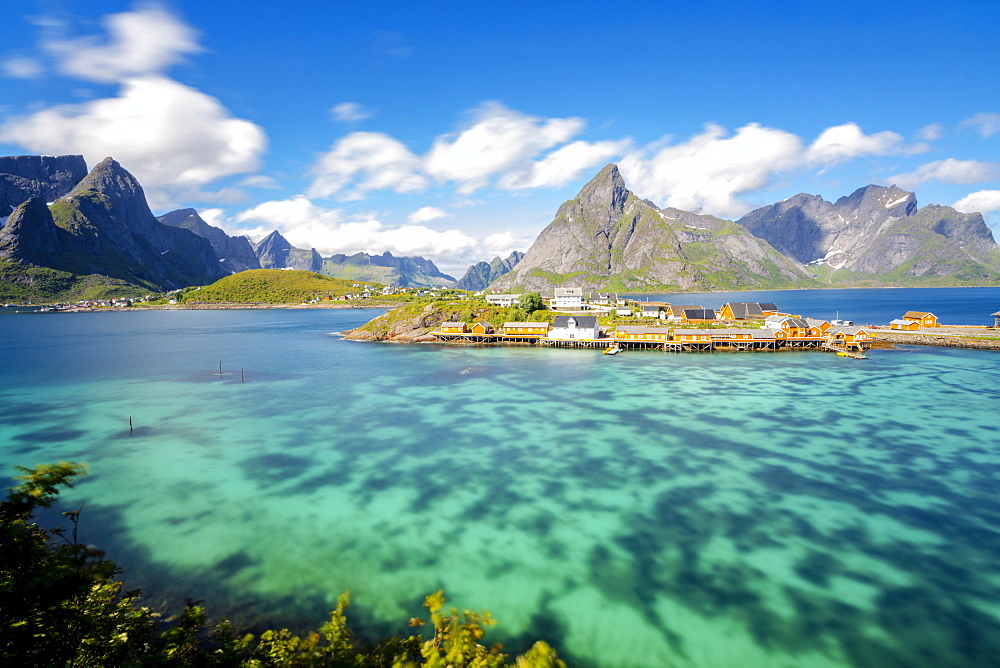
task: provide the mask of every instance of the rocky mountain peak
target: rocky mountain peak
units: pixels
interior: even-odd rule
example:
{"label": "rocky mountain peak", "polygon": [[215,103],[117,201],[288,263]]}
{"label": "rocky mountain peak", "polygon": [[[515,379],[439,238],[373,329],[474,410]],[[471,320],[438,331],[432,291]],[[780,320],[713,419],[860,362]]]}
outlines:
{"label": "rocky mountain peak", "polygon": [[16,207],[30,197],[39,197],[48,203],[70,192],[87,174],[87,165],[82,155],[65,155],[63,156],[12,156],[0,157],[0,218],[6,217]]}
{"label": "rocky mountain peak", "polygon": [[620,218],[623,213],[627,202],[632,193],[628,190],[617,166],[613,163],[606,166],[589,182],[582,189],[574,200],[585,213],[606,215],[607,219],[612,222]]}
{"label": "rocky mountain peak", "polygon": [[55,225],[50,212],[44,200],[39,197],[32,197],[20,204],[10,215],[7,223],[0,231],[0,258],[12,261],[36,261],[40,258],[48,258],[55,254],[59,247],[58,229]]}
{"label": "rocky mountain peak", "polygon": [[123,226],[133,230],[146,230],[157,223],[149,207],[142,187],[134,176],[113,159],[108,157],[94,167],[87,175],[69,194],[69,198],[88,199],[105,209],[105,215],[116,220]]}
{"label": "rocky mountain peak", "polygon": [[868,185],[855,191],[851,195],[839,198],[833,205],[835,210],[849,223],[861,220],[867,221],[884,220],[890,217],[900,218],[912,215],[917,211],[917,202],[915,194],[904,190],[894,185],[888,186]]}

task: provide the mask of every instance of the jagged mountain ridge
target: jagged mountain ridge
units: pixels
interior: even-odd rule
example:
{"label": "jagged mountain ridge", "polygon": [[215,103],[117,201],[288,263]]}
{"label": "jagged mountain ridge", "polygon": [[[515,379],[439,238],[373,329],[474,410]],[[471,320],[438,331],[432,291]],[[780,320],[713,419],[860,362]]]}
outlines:
{"label": "jagged mountain ridge", "polygon": [[203,220],[195,209],[186,208],[172,211],[156,218],[163,224],[186,229],[208,240],[219,259],[220,265],[224,271],[231,273],[262,268],[250,240],[244,236],[229,236],[222,229],[212,226]]}
{"label": "jagged mountain ridge", "polygon": [[442,287],[455,282],[454,278],[441,272],[433,262],[422,257],[394,256],[387,251],[379,255],[360,252],[352,255],[340,254],[324,257],[314,248],[306,249],[296,248],[276,230],[254,245],[254,250],[262,268],[299,269],[317,272],[334,278],[396,285],[400,287]]}
{"label": "jagged mountain ridge", "polygon": [[935,205],[918,208],[915,194],[893,186],[868,185],[832,203],[817,196],[802,193],[783,201],[754,210],[736,222],[789,256],[816,269],[829,282],[860,281],[867,277],[890,276],[901,280],[924,279],[953,276],[956,281],[989,281],[1000,277],[1000,252],[981,214],[963,214],[950,207]]}
{"label": "jagged mountain ridge", "polygon": [[785,256],[731,221],[669,208],[660,209],[629,191],[616,165],[610,164],[601,170],[575,197],[560,207],[553,221],[540,234],[515,269],[491,284],[490,289],[547,290],[559,285],[618,290],[759,289],[796,286],[810,283],[812,278],[801,264]]}
{"label": "jagged mountain ridge", "polygon": [[524,257],[524,253],[514,250],[506,259],[502,259],[498,256],[494,257],[489,263],[482,261],[470,266],[462,277],[450,287],[454,288],[475,291],[483,290],[495,280],[511,271]]}

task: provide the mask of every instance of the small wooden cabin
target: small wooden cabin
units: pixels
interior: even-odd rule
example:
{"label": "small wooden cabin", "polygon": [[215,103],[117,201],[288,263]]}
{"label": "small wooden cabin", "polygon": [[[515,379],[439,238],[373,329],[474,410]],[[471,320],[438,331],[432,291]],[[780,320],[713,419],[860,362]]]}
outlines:
{"label": "small wooden cabin", "polygon": [[446,334],[457,334],[468,333],[468,325],[464,322],[443,322],[440,327],[440,332]]}
{"label": "small wooden cabin", "polygon": [[471,332],[474,334],[489,334],[493,333],[493,327],[488,323],[484,321],[480,321],[471,326]]}
{"label": "small wooden cabin", "polygon": [[718,318],[724,320],[762,320],[768,315],[772,315],[778,312],[775,303],[726,303],[719,311]]}
{"label": "small wooden cabin", "polygon": [[712,322],[716,320],[716,312],[712,309],[691,308],[687,309],[683,309],[680,313],[681,322],[687,322],[691,323],[696,322]]}
{"label": "small wooden cabin", "polygon": [[907,311],[901,319],[909,321],[918,321],[922,327],[938,327],[939,325],[938,318],[931,312]]}
{"label": "small wooden cabin", "polygon": [[918,331],[921,326],[920,322],[915,320],[895,319],[890,322],[890,329],[895,330],[914,331]]}

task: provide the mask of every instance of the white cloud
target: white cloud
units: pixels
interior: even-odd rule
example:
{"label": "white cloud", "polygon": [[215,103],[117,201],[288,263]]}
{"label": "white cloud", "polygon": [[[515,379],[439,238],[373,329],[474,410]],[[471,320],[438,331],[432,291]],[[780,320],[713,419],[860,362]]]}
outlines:
{"label": "white cloud", "polygon": [[408,221],[417,224],[431,221],[437,219],[448,217],[448,213],[441,209],[436,207],[425,206],[418,209],[408,216]]}
{"label": "white cloud", "polygon": [[171,192],[196,189],[220,177],[257,170],[267,140],[262,129],[250,121],[233,118],[217,99],[165,77],[151,75],[125,80],[118,97],[101,99],[73,105],[59,105],[25,116],[11,118],[0,126],[0,141],[18,145],[39,154],[80,153],[94,162],[111,155],[139,179],[154,202],[169,202]]}
{"label": "white cloud", "polygon": [[981,190],[968,195],[955,202],[952,206],[957,210],[964,213],[973,213],[978,212],[984,214],[994,211],[1000,210],[1000,190]]}
{"label": "white cloud", "polygon": [[936,140],[943,136],[944,132],[943,125],[934,123],[936,124],[930,124],[919,129],[916,134],[917,138],[926,141],[931,141]]}
{"label": "white cloud", "polygon": [[32,79],[40,77],[43,73],[44,69],[40,61],[34,58],[26,57],[13,57],[0,61],[0,68],[2,68],[4,75],[11,78]]}
{"label": "white cloud", "polygon": [[586,170],[602,164],[621,155],[631,144],[631,140],[592,142],[576,141],[559,148],[521,171],[510,172],[500,179],[499,186],[503,188],[514,189],[545,187],[561,187],[576,179]]}
{"label": "white cloud", "polygon": [[887,130],[867,136],[857,124],[849,122],[842,125],[830,127],[824,130],[808,149],[805,158],[809,163],[829,165],[866,155],[885,155],[902,152],[903,136]]}
{"label": "white cloud", "polygon": [[198,210],[198,214],[207,224],[217,227],[222,227],[225,223],[225,213],[223,209],[219,208],[210,208],[208,209]]}
{"label": "white cloud", "polygon": [[330,151],[322,155],[312,169],[314,180],[308,191],[309,197],[328,197],[340,194],[342,200],[359,200],[366,192],[379,189],[391,189],[397,192],[412,192],[426,188],[426,178],[418,173],[421,161],[399,141],[383,133],[365,132],[356,132],[347,135],[335,143]]}
{"label": "white cloud", "polygon": [[271,189],[277,189],[281,187],[274,178],[264,175],[251,175],[241,180],[239,184],[241,186],[250,188]]}
{"label": "white cloud", "polygon": [[144,4],[129,12],[108,15],[102,20],[109,34],[106,42],[95,36],[66,39],[49,39],[43,42],[43,48],[57,60],[57,70],[65,74],[92,81],[106,83],[120,82],[136,76],[160,72],[168,66],[179,62],[187,54],[201,52],[196,31],[157,4]]}
{"label": "white cloud", "polygon": [[641,197],[684,210],[703,211],[722,216],[739,216],[751,207],[737,196],[764,187],[773,173],[796,166],[801,162],[802,140],[794,134],[753,123],[738,129],[733,136],[727,136],[726,129],[714,124],[707,125],[705,131],[683,143],[665,146],[649,157],[644,150],[631,153],[620,161],[619,166],[629,187]]}
{"label": "white cloud", "polygon": [[425,159],[424,169],[439,180],[459,182],[459,193],[466,194],[486,185],[490,176],[516,167],[527,168],[529,161],[544,151],[567,141],[584,128],[584,121],[578,118],[563,118],[543,119],[526,115],[506,108],[498,103],[491,102],[483,105],[475,112],[471,125],[457,134],[444,135],[437,138]]}
{"label": "white cloud", "polygon": [[419,255],[433,259],[442,258],[449,260],[466,255],[478,245],[476,239],[458,230],[437,231],[422,225],[406,225],[388,228],[375,218],[345,221],[342,211],[317,206],[304,196],[299,195],[289,199],[266,202],[237,215],[235,220],[240,223],[263,223],[255,230],[276,229],[296,247],[314,247],[323,255],[360,252],[377,253],[388,251],[396,255]]}
{"label": "white cloud", "polygon": [[351,122],[364,120],[371,117],[372,113],[357,103],[353,102],[346,102],[335,105],[331,108],[330,112],[335,121]]}
{"label": "white cloud", "polygon": [[886,181],[904,188],[911,188],[919,184],[929,181],[935,181],[958,184],[986,182],[1000,177],[1000,164],[973,160],[958,160],[949,158],[945,160],[926,163],[912,172],[900,174],[890,177]]}
{"label": "white cloud", "polygon": [[1000,113],[986,112],[980,112],[960,123],[960,127],[970,127],[978,131],[983,138],[989,138],[1000,132]]}

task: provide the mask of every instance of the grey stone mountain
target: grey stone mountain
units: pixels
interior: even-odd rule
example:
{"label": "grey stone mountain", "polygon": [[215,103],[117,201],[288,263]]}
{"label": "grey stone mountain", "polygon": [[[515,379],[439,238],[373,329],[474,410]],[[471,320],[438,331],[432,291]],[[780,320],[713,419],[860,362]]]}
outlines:
{"label": "grey stone mountain", "polygon": [[253,248],[261,268],[270,269],[292,269],[318,272],[322,271],[323,259],[315,249],[304,249],[296,248],[275,230],[259,242]]}
{"label": "grey stone mountain", "polygon": [[404,287],[444,287],[455,283],[455,278],[440,271],[432,261],[422,257],[396,256],[387,251],[379,255],[360,252],[352,255],[336,254],[324,260],[322,273],[333,277],[346,279],[372,281]]}
{"label": "grey stone mountain", "polygon": [[70,192],[46,208],[43,198],[33,197],[19,204],[0,233],[0,259],[25,265],[40,266],[81,275],[96,275],[108,277],[153,290],[171,289],[210,283],[225,275],[209,242],[186,230],[165,225],[156,221],[147,204],[143,190],[134,177],[110,157],[95,166]]}
{"label": "grey stone mountain", "polygon": [[450,287],[459,289],[477,291],[483,290],[491,283],[500,277],[510,272],[524,256],[523,252],[513,251],[506,259],[502,259],[498,256],[493,258],[489,263],[482,261],[470,266],[462,277]]}
{"label": "grey stone mountain", "polygon": [[45,202],[51,202],[68,193],[87,175],[88,171],[83,155],[66,155],[64,156],[14,156],[0,157],[0,221],[8,216],[18,205],[32,197],[40,198]]}
{"label": "grey stone mountain", "polygon": [[454,278],[439,271],[432,261],[419,257],[393,256],[389,251],[377,256],[361,252],[351,255],[337,254],[324,258],[314,248],[306,249],[296,248],[276,230],[253,246],[261,268],[283,269],[288,268],[312,271],[336,278],[361,281],[369,281],[405,287],[442,287],[455,282]]}
{"label": "grey stone mountain", "polygon": [[195,209],[187,208],[173,211],[158,217],[158,221],[164,224],[189,230],[195,234],[208,240],[219,259],[221,268],[228,273],[261,268],[259,260],[249,239],[244,236],[229,236],[223,230],[207,223],[200,217]]}
{"label": "grey stone mountain", "polygon": [[981,214],[963,214],[950,207],[935,205],[918,208],[915,194],[893,186],[869,185],[831,203],[816,195],[800,194],[778,203],[756,209],[737,221],[756,236],[765,239],[780,251],[813,269],[826,283],[863,282],[885,278],[889,282],[906,284],[929,283],[948,277],[955,283],[982,283],[1000,278],[1000,252]]}
{"label": "grey stone mountain", "polygon": [[781,254],[765,241],[755,237],[734,222],[671,208],[659,208],[629,192],[617,167],[612,164],[602,169],[574,198],[561,206],[552,222],[541,233],[515,268],[491,284],[490,289],[545,291],[557,286],[575,286],[587,289],[675,291],[682,290],[764,289],[795,286],[811,282],[811,276],[800,263]]}

